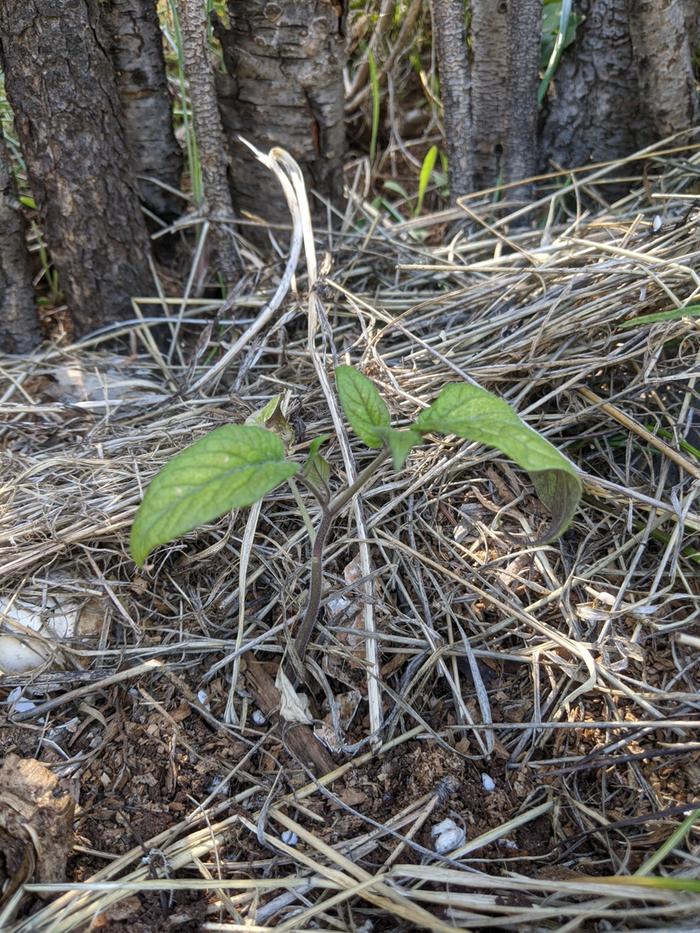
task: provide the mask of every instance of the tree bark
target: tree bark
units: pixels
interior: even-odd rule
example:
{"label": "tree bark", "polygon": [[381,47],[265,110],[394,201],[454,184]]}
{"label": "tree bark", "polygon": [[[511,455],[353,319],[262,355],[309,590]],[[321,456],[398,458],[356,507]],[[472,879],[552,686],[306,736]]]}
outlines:
{"label": "tree bark", "polygon": [[[542,23],[542,0],[473,0],[471,7],[472,68],[471,79],[474,161],[474,186],[476,190],[492,187],[501,182],[516,181],[534,174],[538,164],[537,125],[537,91],[539,72],[539,52]],[[529,193],[526,189],[510,189],[509,197],[527,197]]]}
{"label": "tree bark", "polygon": [[40,335],[26,239],[26,225],[21,211],[8,153],[0,133],[0,350],[11,353],[23,353],[31,351],[40,341]]}
{"label": "tree bark", "polygon": [[129,174],[130,160],[120,120],[120,108],[111,60],[108,55],[109,41],[102,28],[98,0],[5,0],[0,6],[0,43],[4,65],[7,96],[13,108],[18,136],[27,165],[28,176],[50,251],[78,334],[132,315],[131,298],[150,291],[151,279],[148,264],[148,238],[136,191]]}
{"label": "tree bark", "polygon": [[226,285],[231,286],[237,277],[237,255],[232,233],[233,208],[228,181],[226,151],[216,93],[214,75],[209,50],[206,23],[206,9],[203,0],[179,0],[178,9],[183,40],[185,64],[202,175],[204,202],[201,206],[205,215],[212,223],[212,237],[216,248],[219,271]]}
{"label": "tree bark", "polygon": [[662,138],[700,122],[700,104],[693,69],[693,56],[688,13],[694,11],[697,33],[697,22],[700,18],[700,9],[697,0],[685,3],[680,0],[628,0],[630,26],[643,110],[657,138]]}
{"label": "tree bark", "polygon": [[162,37],[155,0],[110,0],[102,5],[111,39],[111,52],[116,70],[117,88],[121,104],[127,141],[134,171],[138,175],[153,178],[155,182],[142,177],[137,179],[142,202],[159,217],[171,222],[183,213],[184,202],[176,195],[156,183],[160,181],[172,188],[180,189],[183,159],[181,150],[175,138],[172,122],[172,100],[167,86]]}
{"label": "tree bark", "polygon": [[505,92],[508,76],[508,5],[506,0],[473,0],[471,8],[472,78],[471,90],[472,98],[474,168],[474,189],[479,190],[495,185],[502,176],[508,109],[508,100]]}
{"label": "tree bark", "polygon": [[586,17],[578,26],[575,43],[566,50],[554,78],[542,134],[542,151],[550,169],[553,163],[567,167],[621,158],[651,143],[654,137],[652,127],[640,104],[639,88],[628,15],[628,0],[581,0],[576,9]]}
{"label": "tree bark", "polygon": [[[542,27],[542,0],[510,0],[508,19],[507,133],[504,148],[504,181],[509,182],[518,181],[536,174],[538,162],[538,139],[537,132],[538,114],[537,93],[539,78],[539,56]],[[528,199],[531,193],[529,185],[508,190],[508,199],[519,198]]]}
{"label": "tree bark", "polygon": [[554,162],[566,167],[622,158],[674,132],[691,127],[700,120],[700,106],[693,70],[693,22],[696,30],[700,13],[697,0],[581,0],[578,9],[587,18],[578,26],[576,41],[565,53],[554,81],[542,137],[544,155]]}
{"label": "tree bark", "polygon": [[473,189],[474,179],[470,74],[467,53],[464,6],[463,0],[431,0],[433,34],[437,51],[439,76],[444,115],[450,197],[452,204],[459,197],[468,193]]}
{"label": "tree bark", "polygon": [[[230,78],[222,82],[219,96],[225,130],[230,140],[233,194],[236,207],[272,222],[289,222],[289,212],[283,193],[272,180],[269,171],[254,160],[249,151],[234,140],[238,132],[264,152],[277,145],[287,150],[300,165],[309,187],[336,204],[342,197],[342,163],[345,152],[344,101],[342,74],[346,52],[337,0],[228,0],[230,30],[218,29]],[[325,217],[325,210],[310,197],[311,209]]]}
{"label": "tree bark", "polygon": [[[700,45],[700,0],[684,0],[683,4],[685,11],[685,29],[692,52],[697,55]],[[695,69],[696,71],[700,70],[699,64],[696,59]]]}

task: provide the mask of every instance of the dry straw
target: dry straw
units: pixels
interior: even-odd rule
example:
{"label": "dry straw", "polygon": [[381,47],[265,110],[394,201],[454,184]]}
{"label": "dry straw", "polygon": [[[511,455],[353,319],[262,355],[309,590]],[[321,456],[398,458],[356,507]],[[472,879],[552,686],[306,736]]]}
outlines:
{"label": "dry straw", "polygon": [[[86,766],[109,768],[128,695],[201,754],[195,729],[171,719],[172,702],[185,704],[216,742],[248,750],[231,763],[221,788],[189,802],[174,825],[120,853],[100,853],[104,864],[83,882],[28,887],[56,895],[25,920],[17,912],[21,891],[4,906],[0,928],[15,931],[76,931],[136,891],[203,892],[209,930],[346,930],[377,919],[386,929],[585,929],[605,920],[608,930],[646,928],[688,930],[700,914],[700,894],[598,881],[589,876],[632,875],[697,804],[698,532],[700,528],[697,391],[700,324],[699,148],[673,141],[647,151],[644,158],[548,179],[530,216],[547,220],[534,231],[526,211],[482,196],[443,214],[396,224],[378,216],[357,189],[333,231],[317,232],[316,247],[331,254],[317,273],[298,177],[281,152],[265,157],[289,183],[296,251],[305,243],[306,267],[265,267],[247,246],[251,270],[227,302],[162,299],[159,318],[148,301],[135,302],[135,321],[122,327],[136,351],[127,359],[102,348],[107,337],[1,361],[0,416],[3,447],[0,548],[3,632],[24,635],[12,607],[50,615],[56,605],[77,604],[98,620],[89,632],[64,642],[43,629],[48,661],[36,672],[3,678],[39,705],[10,715],[16,729],[51,739],[56,769],[79,785]],[[280,488],[254,513],[236,513],[152,555],[149,573],[140,578],[127,553],[128,530],[146,483],[171,456],[215,425],[244,418],[280,392],[301,454],[316,433],[334,432],[330,455],[339,482],[361,466],[366,455],[344,432],[331,386],[333,365],[349,359],[377,381],[398,422],[415,416],[450,379],[468,379],[500,393],[582,468],[586,492],[574,526],[556,546],[529,547],[546,520],[524,477],[491,451],[453,441],[415,450],[401,474],[386,470],[338,524],[327,564],[327,597],[345,600],[343,613],[327,611],[310,648],[340,766],[320,780],[303,779],[276,732],[255,725],[243,678],[246,655],[278,663],[303,604],[309,535],[290,491]],[[421,761],[443,762],[413,801],[402,797],[400,777],[380,808],[345,792],[383,762]],[[697,877],[698,839],[693,829],[654,869],[675,879]],[[445,858],[431,852],[429,826],[450,813],[467,823],[467,842]],[[498,771],[502,812],[478,815],[464,789],[484,771]],[[645,166],[644,184],[610,208],[586,207],[605,198],[607,178]],[[343,733],[335,697],[342,675],[354,682],[360,711]],[[462,789],[447,800],[435,796],[449,762],[457,762]],[[94,741],[64,749],[59,727],[68,724]],[[197,337],[218,310],[219,329],[191,361]],[[163,349],[163,322],[188,342]],[[225,688],[210,704],[205,692],[216,682]],[[282,841],[283,830],[297,835],[296,846]]]}

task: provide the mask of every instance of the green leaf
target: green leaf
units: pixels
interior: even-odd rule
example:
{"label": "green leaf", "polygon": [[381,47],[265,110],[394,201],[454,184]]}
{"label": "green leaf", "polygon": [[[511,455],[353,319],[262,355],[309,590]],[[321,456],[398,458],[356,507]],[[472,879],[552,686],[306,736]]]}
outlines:
{"label": "green leaf", "polygon": [[309,459],[317,455],[320,450],[321,446],[327,442],[331,438],[331,434],[327,433],[319,436],[313,439],[309,447]]}
{"label": "green leaf", "polygon": [[283,413],[281,396],[278,394],[271,397],[264,407],[248,416],[245,420],[245,425],[249,425],[267,428],[280,436],[286,447],[294,443],[295,439],[295,431]]}
{"label": "green leaf", "polygon": [[284,445],[277,435],[263,428],[239,425],[226,425],[216,429],[174,457],[151,482],[133,523],[131,535],[131,554],[137,565],[142,566],[148,554],[158,545],[166,543],[205,523],[210,522],[234,508],[251,505],[285,480],[298,472],[300,465],[284,460]]}
{"label": "green leaf", "polygon": [[268,402],[260,409],[254,412],[245,419],[245,424],[255,426],[259,426],[264,427],[273,416],[277,413],[280,406],[281,396],[277,394],[270,398]]}
{"label": "green leaf", "polygon": [[336,368],[336,382],[340,399],[345,415],[353,430],[364,442],[368,447],[377,448],[382,447],[383,439],[375,429],[390,427],[390,416],[386,405],[372,382],[353,367],[344,365]]}
{"label": "green leaf", "polygon": [[323,487],[328,481],[330,477],[330,465],[326,459],[320,454],[320,447],[332,436],[329,434],[324,434],[314,439],[311,443],[307,460],[303,468],[303,472],[308,478],[312,484]]}
{"label": "green leaf", "polygon": [[387,445],[391,453],[394,469],[398,471],[402,469],[405,463],[410,450],[415,446],[423,442],[423,437],[419,432],[411,428],[404,430],[398,430],[390,427],[388,428],[377,428],[376,432]]}
{"label": "green leaf", "polygon": [[522,421],[506,402],[484,389],[466,384],[451,384],[444,388],[434,403],[418,417],[415,428],[422,433],[437,431],[444,434],[454,434],[469,440],[483,443],[502,451],[530,474],[538,495],[551,511],[553,519],[545,540],[551,540],[563,532],[570,523],[581,496],[582,484],[575,468],[553,445]]}

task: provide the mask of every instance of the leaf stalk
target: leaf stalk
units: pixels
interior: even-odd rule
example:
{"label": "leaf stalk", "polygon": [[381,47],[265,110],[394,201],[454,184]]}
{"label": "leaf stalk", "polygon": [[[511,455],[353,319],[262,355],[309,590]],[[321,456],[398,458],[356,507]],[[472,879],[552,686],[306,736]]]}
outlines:
{"label": "leaf stalk", "polygon": [[322,595],[323,567],[323,556],[329,533],[336,518],[344,508],[375,474],[391,453],[386,446],[358,475],[352,484],[342,491],[329,503],[323,501],[311,483],[307,485],[316,496],[321,507],[321,516],[314,540],[310,562],[310,583],[306,606],[303,618],[292,646],[291,657],[293,666],[298,677],[304,681],[306,672],[304,661],[309,642],[320,612]]}

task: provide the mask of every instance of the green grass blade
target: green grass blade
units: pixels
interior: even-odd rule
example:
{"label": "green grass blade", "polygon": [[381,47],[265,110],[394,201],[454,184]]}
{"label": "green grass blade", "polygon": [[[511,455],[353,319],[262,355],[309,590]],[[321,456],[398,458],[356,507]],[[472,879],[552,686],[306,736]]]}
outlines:
{"label": "green grass blade", "polygon": [[647,324],[659,323],[660,322],[681,320],[687,317],[696,317],[700,316],[700,305],[689,305],[682,308],[676,308],[666,311],[653,313],[641,316],[625,321],[618,325],[618,329],[626,329]]}
{"label": "green grass blade", "polygon": [[679,891],[700,894],[700,879],[669,877],[643,877],[635,875],[631,876],[616,876],[594,877],[582,879],[586,882],[598,884],[615,885]]}
{"label": "green grass blade", "polygon": [[178,81],[182,106],[182,118],[184,131],[189,172],[194,203],[200,205],[203,199],[203,186],[201,166],[198,146],[188,105],[187,82],[185,73],[184,54],[184,48],[176,0],[168,0],[168,8],[172,18],[174,34],[172,38],[176,52]]}
{"label": "green grass blade", "polygon": [[538,108],[542,105],[552,78],[559,64],[563,51],[566,46],[569,29],[572,5],[572,0],[562,0],[558,31],[547,67],[538,87],[537,98]]}
{"label": "green grass blade", "polygon": [[433,144],[427,152],[422,164],[419,176],[419,181],[417,201],[414,213],[414,217],[420,215],[423,205],[424,198],[431,179],[438,156],[438,147]]}
{"label": "green grass blade", "polygon": [[374,164],[375,156],[376,158],[380,113],[380,94],[378,74],[376,59],[372,50],[368,50],[368,62],[372,103],[371,128],[370,150],[369,153],[370,162]]}
{"label": "green grass blade", "polygon": [[[669,855],[677,845],[681,843],[697,821],[700,819],[700,808],[692,811],[683,821],[669,837],[634,873],[635,877],[643,877],[647,875]],[[700,891],[700,882],[697,882],[698,886],[697,890]],[[666,881],[670,879],[657,879],[660,881]]]}

